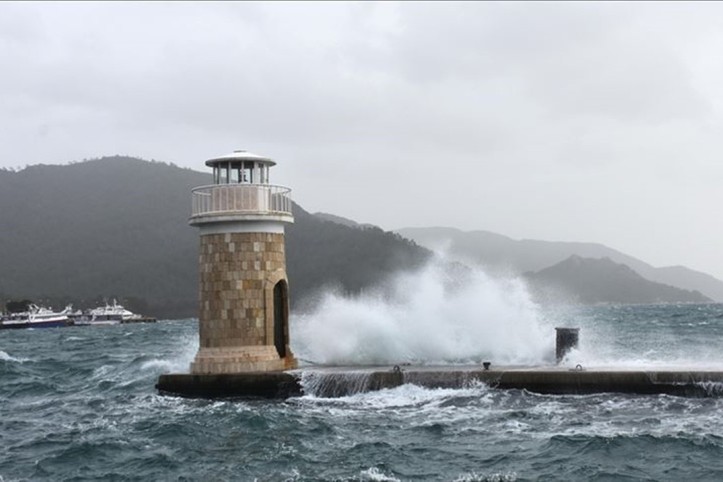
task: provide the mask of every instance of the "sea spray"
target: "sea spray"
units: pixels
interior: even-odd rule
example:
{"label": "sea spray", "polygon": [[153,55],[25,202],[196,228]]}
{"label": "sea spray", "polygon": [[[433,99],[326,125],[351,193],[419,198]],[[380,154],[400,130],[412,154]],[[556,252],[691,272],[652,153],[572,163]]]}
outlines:
{"label": "sea spray", "polygon": [[494,279],[478,269],[465,269],[437,259],[418,271],[401,273],[377,288],[352,297],[331,292],[325,294],[315,309],[307,313],[295,314],[291,324],[292,347],[300,359],[320,364],[351,365],[414,363],[478,363],[484,359],[501,364],[536,364],[552,362],[554,331],[545,321],[538,307],[530,298],[523,283],[517,279]]}
{"label": "sea spray", "polygon": [[301,384],[306,395],[310,395],[318,397],[336,397],[347,396],[370,391],[369,382],[371,372],[361,372],[349,371],[340,373],[330,372],[323,372],[311,370],[305,370],[301,376]]}
{"label": "sea spray", "polygon": [[580,364],[583,368],[626,369],[666,369],[719,370],[723,368],[717,335],[713,335],[709,338],[701,338],[698,334],[703,328],[712,333],[723,333],[723,325],[718,318],[721,305],[714,304],[702,305],[632,305],[580,306],[557,310],[554,315],[559,325],[580,327],[580,339],[578,348],[570,351],[562,362],[562,366],[572,368]]}
{"label": "sea spray", "polygon": [[141,370],[150,370],[155,372],[176,373],[181,373],[188,372],[191,363],[198,349],[199,343],[198,336],[195,332],[190,334],[184,334],[182,338],[183,341],[178,351],[161,357],[154,357],[148,360],[142,361]]}

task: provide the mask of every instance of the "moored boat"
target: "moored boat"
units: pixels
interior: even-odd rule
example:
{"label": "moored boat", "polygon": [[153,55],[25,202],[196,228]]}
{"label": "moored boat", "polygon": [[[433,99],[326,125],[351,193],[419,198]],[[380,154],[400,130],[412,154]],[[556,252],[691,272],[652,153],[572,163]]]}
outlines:
{"label": "moored boat", "polygon": [[46,328],[53,327],[61,327],[68,326],[71,322],[69,316],[73,309],[69,304],[62,312],[55,312],[48,308],[40,307],[34,304],[29,304],[27,312],[13,313],[2,317],[0,323],[0,329]]}
{"label": "moored boat", "polygon": [[110,325],[126,323],[155,322],[156,318],[147,317],[134,313],[126,309],[114,299],[112,305],[106,304],[105,306],[92,309],[85,314],[75,319],[74,322],[77,325]]}

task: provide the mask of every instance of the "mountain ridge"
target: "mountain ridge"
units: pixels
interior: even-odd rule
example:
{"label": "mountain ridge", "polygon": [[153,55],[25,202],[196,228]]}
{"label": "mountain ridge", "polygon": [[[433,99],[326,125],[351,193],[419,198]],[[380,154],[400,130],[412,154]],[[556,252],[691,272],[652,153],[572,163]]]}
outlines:
{"label": "mountain ridge", "polygon": [[[124,156],[111,156],[64,165],[34,165],[19,171],[0,170],[0,203],[7,208],[0,210],[0,300],[32,298],[57,305],[72,301],[87,306],[114,298],[133,310],[160,317],[196,317],[198,292],[198,231],[188,225],[192,187],[211,184],[211,175],[165,163]],[[398,271],[417,269],[431,259],[432,253],[420,242],[400,234],[338,216],[321,213],[311,214],[293,203],[295,222],[286,227],[287,269],[289,275],[292,308],[304,308],[318,301],[320,293],[330,287],[352,295],[377,284]],[[498,251],[497,267],[502,273],[510,264],[521,276],[524,265],[541,266],[543,262],[533,257],[516,260],[510,257],[519,246],[514,239],[481,230],[466,246],[472,259],[481,239]],[[545,254],[552,259],[566,251],[558,247]],[[521,247],[538,246],[536,241],[523,241]],[[490,257],[492,250],[477,257],[478,262]],[[445,231],[446,235],[464,233],[453,228]],[[603,245],[578,243],[594,250]],[[681,269],[671,268],[670,275],[675,275]]]}
{"label": "mountain ridge", "polygon": [[537,272],[531,272],[524,275],[534,293],[539,297],[552,301],[558,300],[573,301],[586,304],[609,303],[619,303],[623,304],[638,303],[646,304],[678,302],[691,303],[703,303],[712,301],[699,292],[685,290],[647,280],[627,265],[614,262],[609,258],[593,259],[573,255],[561,262]]}
{"label": "mountain ridge", "polygon": [[712,300],[723,301],[723,281],[719,280],[711,275],[683,267],[665,267],[657,268],[641,260],[599,243],[581,242],[559,242],[524,239],[519,240],[487,231],[464,231],[456,228],[440,227],[430,228],[402,228],[394,231],[430,249],[445,247],[446,254],[457,260],[467,260],[484,267],[492,272],[519,275],[531,271],[535,272],[554,265],[573,255],[594,259],[609,258],[615,262],[625,264],[648,280],[690,291],[698,291]]}
{"label": "mountain ridge", "polygon": [[[0,170],[0,205],[8,207],[0,211],[0,293],[5,300],[30,298],[58,305],[72,302],[89,307],[115,297],[129,308],[159,317],[191,317],[197,315],[198,283],[198,231],[189,225],[192,187],[211,184],[211,173],[203,173],[160,162],[124,156],[111,156],[63,165],[34,165],[19,171]],[[432,253],[397,235],[377,229],[358,230],[318,220],[294,203],[295,223],[286,226],[287,270],[290,280],[292,307],[301,305],[327,284],[333,284],[348,293],[355,293],[398,270],[414,268],[426,260]]]}

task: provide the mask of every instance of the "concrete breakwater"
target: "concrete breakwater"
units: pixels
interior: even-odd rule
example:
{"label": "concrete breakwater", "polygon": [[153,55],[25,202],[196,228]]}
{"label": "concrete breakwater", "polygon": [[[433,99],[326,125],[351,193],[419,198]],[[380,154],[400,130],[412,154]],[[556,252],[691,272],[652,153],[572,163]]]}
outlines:
{"label": "concrete breakwater", "polygon": [[696,397],[723,396],[723,371],[711,370],[642,370],[570,369],[559,367],[501,367],[485,369],[477,366],[447,366],[437,367],[415,366],[380,367],[332,367],[300,369],[283,372],[220,374],[161,374],[156,387],[161,393],[200,398],[245,397],[286,398],[310,394],[320,397],[337,397],[396,387],[405,384],[412,384],[428,388],[462,388],[481,383],[497,389],[521,389],[544,394],[585,394],[607,392],[642,394],[665,394]]}

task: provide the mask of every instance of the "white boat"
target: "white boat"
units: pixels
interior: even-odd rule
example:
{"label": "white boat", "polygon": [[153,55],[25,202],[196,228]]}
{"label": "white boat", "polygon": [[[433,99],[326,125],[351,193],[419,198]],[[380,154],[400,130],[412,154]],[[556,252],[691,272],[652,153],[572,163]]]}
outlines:
{"label": "white boat", "polygon": [[149,322],[157,320],[136,314],[126,309],[114,299],[112,305],[107,304],[103,307],[94,308],[81,317],[75,320],[75,325],[108,325],[126,323]]}
{"label": "white boat", "polygon": [[26,312],[10,314],[2,318],[0,325],[0,329],[40,328],[55,327],[63,327],[70,324],[69,314],[73,312],[70,304],[62,312],[55,312],[50,309],[38,306],[34,304],[30,304]]}

